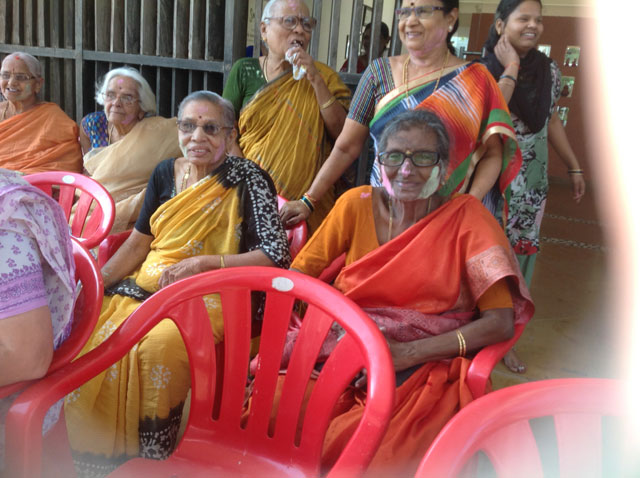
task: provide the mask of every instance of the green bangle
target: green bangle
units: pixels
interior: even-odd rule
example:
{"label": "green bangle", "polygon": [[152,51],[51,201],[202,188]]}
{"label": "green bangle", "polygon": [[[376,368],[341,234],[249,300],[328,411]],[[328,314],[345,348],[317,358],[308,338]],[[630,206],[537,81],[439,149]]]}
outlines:
{"label": "green bangle", "polygon": [[303,196],[300,200],[309,210],[310,212],[314,212],[314,207],[310,200],[307,197]]}
{"label": "green bangle", "polygon": [[504,74],[500,76],[499,80],[504,79],[508,79],[512,81],[513,81],[514,84],[517,84],[517,80],[514,76],[506,74]]}

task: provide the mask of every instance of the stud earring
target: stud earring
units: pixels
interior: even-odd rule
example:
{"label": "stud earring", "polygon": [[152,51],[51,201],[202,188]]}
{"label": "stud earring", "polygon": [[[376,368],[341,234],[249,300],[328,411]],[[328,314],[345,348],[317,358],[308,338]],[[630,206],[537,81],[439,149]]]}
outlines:
{"label": "stud earring", "polygon": [[450,33],[453,29],[453,26],[451,25],[449,25],[448,30]]}

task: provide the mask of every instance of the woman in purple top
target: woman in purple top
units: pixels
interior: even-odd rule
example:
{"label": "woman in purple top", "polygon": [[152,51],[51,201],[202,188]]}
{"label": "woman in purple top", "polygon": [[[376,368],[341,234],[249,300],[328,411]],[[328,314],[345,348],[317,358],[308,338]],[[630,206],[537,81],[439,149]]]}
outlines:
{"label": "woman in purple top", "polygon": [[[20,381],[39,378],[45,374],[52,360],[53,351],[67,338],[71,329],[75,289],[75,267],[69,229],[60,206],[50,197],[29,184],[16,173],[0,168],[0,387]],[[4,416],[15,396],[0,398],[0,465],[1,469],[4,434]],[[57,420],[59,406],[51,410],[45,421],[45,428]]]}

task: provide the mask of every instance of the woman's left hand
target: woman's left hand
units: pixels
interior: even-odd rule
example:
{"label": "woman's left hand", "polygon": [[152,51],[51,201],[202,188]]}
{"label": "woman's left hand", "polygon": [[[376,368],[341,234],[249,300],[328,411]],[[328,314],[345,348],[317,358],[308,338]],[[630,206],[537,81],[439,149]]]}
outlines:
{"label": "woman's left hand", "polygon": [[159,287],[163,288],[172,283],[187,277],[203,272],[201,261],[202,257],[191,257],[183,260],[164,269],[159,280]]}
{"label": "woman's left hand", "polygon": [[586,184],[584,180],[584,176],[581,174],[570,174],[573,190],[573,199],[578,203],[580,202],[585,193],[586,188]]}
{"label": "woman's left hand", "polygon": [[395,371],[398,372],[409,368],[415,365],[414,356],[415,348],[412,342],[398,342],[387,337],[387,342],[389,346]]}
{"label": "woman's left hand", "polygon": [[294,46],[288,51],[292,56],[295,55],[295,59],[293,61],[293,65],[298,66],[303,66],[306,70],[306,78],[309,82],[313,84],[317,78],[321,78],[315,66],[314,60],[308,52],[299,46]]}

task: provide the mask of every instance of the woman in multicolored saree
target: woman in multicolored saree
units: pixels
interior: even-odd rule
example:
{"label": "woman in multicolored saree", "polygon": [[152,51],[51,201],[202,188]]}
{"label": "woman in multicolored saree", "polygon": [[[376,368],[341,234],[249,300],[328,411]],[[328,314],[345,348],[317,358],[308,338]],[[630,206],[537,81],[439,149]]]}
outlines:
{"label": "woman in multicolored saree", "polygon": [[[436,115],[429,111],[418,110],[402,113],[388,123],[379,140],[377,159],[381,170],[383,187],[361,186],[345,193],[293,262],[292,268],[316,277],[337,257],[346,253],[346,265],[335,280],[334,286],[359,305],[378,325],[388,340],[397,376],[395,407],[388,431],[369,469],[373,476],[413,476],[418,464],[435,436],[450,418],[473,398],[464,380],[470,363],[467,353],[512,337],[514,323],[527,323],[533,312],[533,306],[510,244],[495,218],[476,198],[468,194],[441,195],[436,193],[444,186],[450,148],[446,129]],[[339,399],[342,412],[332,420],[326,436],[323,459],[328,467],[336,459],[360,420],[366,395],[357,383]]]}
{"label": "woman in multicolored saree", "polygon": [[[440,192],[445,195],[455,191],[467,192],[482,200],[496,185],[495,191],[508,196],[508,186],[520,167],[521,160],[507,108],[496,82],[484,66],[474,63],[466,63],[454,56],[450,40],[458,26],[458,0],[404,0],[396,13],[400,40],[408,50],[408,54],[375,60],[364,73],[355,92],[344,128],[327,160],[306,193],[308,198],[319,200],[359,155],[366,138],[370,133],[375,144],[387,121],[403,111],[416,108],[433,110],[442,119],[448,130],[454,147],[446,176],[447,181]],[[308,209],[302,201],[291,201],[281,211],[281,216],[288,226],[308,217]],[[379,171],[375,163],[371,179],[371,185],[380,186]]]}
{"label": "woman in multicolored saree", "polygon": [[[287,239],[278,217],[276,191],[268,175],[252,162],[226,154],[235,140],[234,113],[231,104],[214,93],[202,91],[187,96],[180,105],[178,116],[179,139],[183,157],[165,160],[157,166],[150,178],[142,211],[131,235],[102,270],[106,295],[98,325],[84,351],[90,350],[105,340],[150,294],[179,279],[212,269],[252,265],[288,267],[290,260]],[[151,458],[166,458],[174,447],[184,403],[190,384],[187,356],[179,333],[173,322],[165,321],[155,328],[123,359],[67,397],[65,407],[68,429],[75,462],[81,476],[104,475],[127,459],[140,455]],[[223,327],[218,296],[211,296],[207,301],[213,331],[217,341],[222,339]]]}
{"label": "woman in multicolored saree", "polygon": [[[266,56],[242,59],[234,64],[222,96],[233,103],[239,118],[239,146],[243,154],[266,170],[273,179],[279,194],[289,200],[299,199],[308,188],[331,150],[331,143],[341,132],[349,105],[350,91],[330,67],[314,60],[307,51],[312,31],[316,25],[316,19],[310,17],[309,9],[302,0],[270,0],[264,8],[261,26],[262,39],[268,49]],[[312,230],[319,225],[333,204],[333,189],[314,208],[314,212],[308,220]]]}

